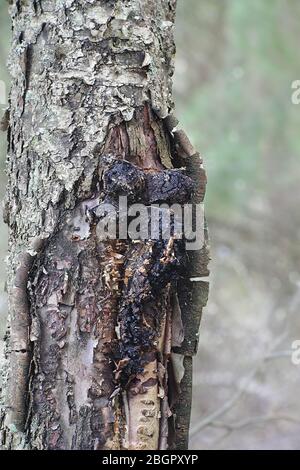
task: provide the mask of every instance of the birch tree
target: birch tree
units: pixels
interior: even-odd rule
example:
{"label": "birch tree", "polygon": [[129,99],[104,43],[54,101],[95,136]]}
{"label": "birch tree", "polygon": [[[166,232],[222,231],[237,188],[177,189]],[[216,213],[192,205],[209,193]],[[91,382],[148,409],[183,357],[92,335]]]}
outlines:
{"label": "birch tree", "polygon": [[118,196],[126,196],[132,203],[142,202],[147,206],[158,203],[201,203],[204,197],[206,181],[201,158],[189,141],[173,114],[172,79],[175,48],[173,34],[177,0],[12,0],[10,8],[13,31],[9,67],[12,79],[9,111],[5,117],[8,136],[8,184],[4,212],[9,231],[8,293],[9,297],[9,320],[6,344],[0,424],[2,449],[83,449],[130,450],[187,449],[191,402],[192,376],[192,358],[197,348],[200,316],[207,297],[207,268],[208,256],[206,230],[202,250],[185,251],[181,242],[171,237],[166,242],[154,240],[104,239],[97,231],[101,207],[108,202],[113,208]]}

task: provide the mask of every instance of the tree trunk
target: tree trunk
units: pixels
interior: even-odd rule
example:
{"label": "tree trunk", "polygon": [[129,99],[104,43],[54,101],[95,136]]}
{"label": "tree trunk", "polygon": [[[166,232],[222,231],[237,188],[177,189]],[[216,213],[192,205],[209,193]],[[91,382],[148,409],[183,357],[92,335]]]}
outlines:
{"label": "tree trunk", "polygon": [[[8,127],[8,184],[5,215],[9,228],[9,263],[8,270],[9,320],[4,377],[4,402],[0,419],[1,449],[187,449],[191,401],[192,357],[196,351],[200,315],[207,296],[207,283],[201,278],[207,275],[208,256],[206,242],[200,252],[184,252],[182,243],[171,238],[166,242],[152,240],[106,239],[98,234],[99,210],[108,202],[114,205],[118,196],[125,194],[132,202],[157,203],[203,202],[206,181],[201,159],[194,150],[173,116],[172,85],[174,46],[173,34],[176,0],[14,0],[11,8],[13,39],[10,61],[12,81]],[[164,192],[166,178],[169,183],[169,193]]]}

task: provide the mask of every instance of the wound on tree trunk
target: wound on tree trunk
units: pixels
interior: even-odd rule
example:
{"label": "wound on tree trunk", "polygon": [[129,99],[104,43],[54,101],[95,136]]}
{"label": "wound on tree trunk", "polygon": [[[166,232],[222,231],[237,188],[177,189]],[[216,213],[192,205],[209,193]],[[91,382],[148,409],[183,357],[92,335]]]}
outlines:
{"label": "wound on tree trunk", "polygon": [[[130,204],[143,204],[150,213],[151,205],[170,204],[200,204],[204,200],[206,180],[201,160],[173,115],[172,88],[173,61],[175,49],[173,35],[176,0],[13,0],[11,8],[13,40],[10,62],[12,81],[8,130],[8,184],[6,200],[6,217],[9,228],[9,262],[8,271],[9,315],[3,400],[0,418],[0,448],[5,449],[186,449],[188,444],[192,380],[192,357],[197,351],[199,325],[202,309],[207,300],[208,284],[203,278],[208,275],[208,247],[206,227],[202,227],[204,242],[201,250],[186,251],[184,240],[171,236],[166,239],[132,239],[119,236],[109,240],[99,231],[103,218],[110,223],[115,207],[120,221],[124,215],[118,210],[119,197],[126,197]],[[159,230],[164,216],[170,209],[158,207]]]}

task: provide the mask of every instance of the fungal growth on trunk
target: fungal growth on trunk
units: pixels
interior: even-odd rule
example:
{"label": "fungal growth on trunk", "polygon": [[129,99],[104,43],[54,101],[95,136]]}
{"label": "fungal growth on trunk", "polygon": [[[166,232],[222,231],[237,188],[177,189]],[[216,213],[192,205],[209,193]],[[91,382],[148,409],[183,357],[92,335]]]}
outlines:
{"label": "fungal growth on trunk", "polygon": [[12,2],[13,42],[10,63],[12,82],[8,120],[8,181],[6,209],[10,245],[8,275],[8,289],[10,307],[0,417],[0,449],[148,449],[187,449],[191,402],[192,358],[197,350],[200,316],[207,299],[208,252],[206,227],[192,220],[193,231],[198,230],[203,241],[199,249],[187,250],[184,234],[178,234],[178,216],[186,205],[195,206],[203,202],[206,183],[202,160],[172,114],[171,78],[173,73],[175,0],[107,0],[38,0],[24,3],[17,0]]}

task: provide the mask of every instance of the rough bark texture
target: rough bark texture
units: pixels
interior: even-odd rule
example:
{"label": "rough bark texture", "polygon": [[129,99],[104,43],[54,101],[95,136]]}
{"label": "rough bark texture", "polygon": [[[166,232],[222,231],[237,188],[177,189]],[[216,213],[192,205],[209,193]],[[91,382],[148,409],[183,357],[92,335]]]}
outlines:
{"label": "rough bark texture", "polygon": [[196,351],[200,315],[207,298],[207,283],[198,280],[207,274],[208,254],[206,244],[200,253],[185,253],[181,242],[171,239],[164,242],[99,239],[96,228],[100,207],[120,194],[145,203],[203,201],[206,182],[201,160],[171,114],[173,108],[171,82],[174,52],[173,32],[176,0],[14,0],[11,9],[13,25],[13,40],[10,64],[12,79],[8,136],[8,185],[5,214],[10,230],[9,278],[10,320],[7,340],[4,400],[0,418],[1,448],[50,449],[157,449],[187,448],[191,395],[192,357]]}

